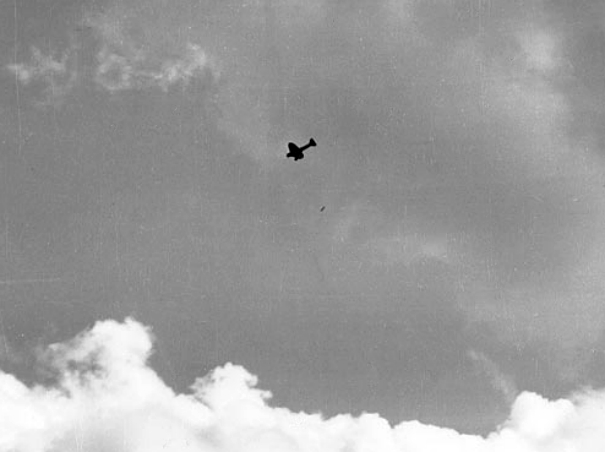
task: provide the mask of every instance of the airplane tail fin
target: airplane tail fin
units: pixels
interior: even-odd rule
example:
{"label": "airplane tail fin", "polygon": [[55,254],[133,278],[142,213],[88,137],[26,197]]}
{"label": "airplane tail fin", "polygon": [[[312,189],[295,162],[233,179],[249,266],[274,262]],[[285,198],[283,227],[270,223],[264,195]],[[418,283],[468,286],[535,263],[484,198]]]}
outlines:
{"label": "airplane tail fin", "polygon": [[314,147],[315,145],[316,147],[316,143],[314,139],[312,137],[309,142],[309,145]]}

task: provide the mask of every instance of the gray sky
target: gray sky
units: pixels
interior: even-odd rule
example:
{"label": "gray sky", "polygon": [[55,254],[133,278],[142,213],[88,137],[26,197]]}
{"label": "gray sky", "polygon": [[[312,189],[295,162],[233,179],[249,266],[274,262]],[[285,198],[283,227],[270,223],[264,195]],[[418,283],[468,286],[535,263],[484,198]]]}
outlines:
{"label": "gray sky", "polygon": [[[35,357],[42,346],[69,339],[98,320],[133,318],[152,328],[157,341],[151,363],[169,387],[181,392],[200,376],[229,361],[244,366],[273,394],[273,405],[326,414],[376,412],[393,423],[412,419],[473,433],[486,433],[506,419],[518,391],[534,391],[548,397],[563,397],[576,388],[603,385],[604,357],[605,183],[604,168],[605,9],[599,1],[277,0],[190,0],[50,1],[0,1],[0,315],[5,346],[0,353],[0,368],[28,383],[45,379]],[[287,142],[305,143],[312,136],[319,144],[296,163],[285,158]]]}

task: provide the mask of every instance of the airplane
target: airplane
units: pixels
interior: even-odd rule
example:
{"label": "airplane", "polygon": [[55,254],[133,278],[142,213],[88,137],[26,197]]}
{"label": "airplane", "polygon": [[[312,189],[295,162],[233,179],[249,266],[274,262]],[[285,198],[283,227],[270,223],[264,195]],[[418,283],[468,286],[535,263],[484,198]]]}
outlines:
{"label": "airplane", "polygon": [[312,137],[309,142],[309,143],[299,148],[295,143],[289,142],[288,147],[289,151],[286,157],[288,158],[291,157],[296,161],[304,158],[303,151],[311,147],[317,146],[315,141]]}

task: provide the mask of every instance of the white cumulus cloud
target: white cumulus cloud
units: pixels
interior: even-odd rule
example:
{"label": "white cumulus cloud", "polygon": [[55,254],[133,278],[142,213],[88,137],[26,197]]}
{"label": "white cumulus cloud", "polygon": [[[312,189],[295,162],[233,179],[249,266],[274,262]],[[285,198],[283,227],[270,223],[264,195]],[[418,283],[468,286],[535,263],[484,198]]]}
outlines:
{"label": "white cumulus cloud", "polygon": [[256,388],[257,378],[240,366],[227,364],[193,383],[191,394],[178,394],[168,387],[146,363],[152,349],[152,337],[149,329],[130,318],[121,323],[111,320],[99,322],[69,342],[49,346],[42,358],[58,374],[54,386],[27,386],[8,373],[0,373],[0,451],[13,452],[95,451],[104,452],[120,451],[281,452],[359,452],[518,451],[525,452],[576,451],[600,451],[605,443],[605,433],[601,427],[605,419],[605,396],[600,392],[586,392],[569,400],[550,401],[534,393],[521,393],[514,402],[509,419],[495,432],[485,437],[461,434],[453,430],[411,421],[392,426],[377,414],[363,414],[357,417],[345,414],[326,419],[319,414],[298,413],[269,405],[270,393]]}

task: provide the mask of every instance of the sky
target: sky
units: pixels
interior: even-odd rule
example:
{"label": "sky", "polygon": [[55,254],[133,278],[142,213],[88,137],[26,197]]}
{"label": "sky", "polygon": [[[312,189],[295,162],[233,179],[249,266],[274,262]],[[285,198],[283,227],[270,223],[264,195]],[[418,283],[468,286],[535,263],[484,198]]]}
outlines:
{"label": "sky", "polygon": [[[605,8],[601,1],[458,0],[7,0],[0,2],[0,395],[1,404],[0,451],[72,450],[87,441],[101,451],[151,450],[142,435],[125,436],[113,421],[97,430],[95,416],[126,416],[136,432],[153,424],[179,438],[172,449],[231,452],[245,448],[230,437],[249,432],[257,450],[307,451],[324,441],[324,450],[364,451],[374,443],[386,450],[436,450],[456,443],[465,450],[559,450],[563,447],[596,448],[605,387],[605,257],[605,133]],[[286,158],[288,141],[305,144],[312,136],[318,144],[297,162]],[[73,427],[85,403],[97,403],[100,411]],[[157,407],[157,420],[142,421],[142,408]]]}

